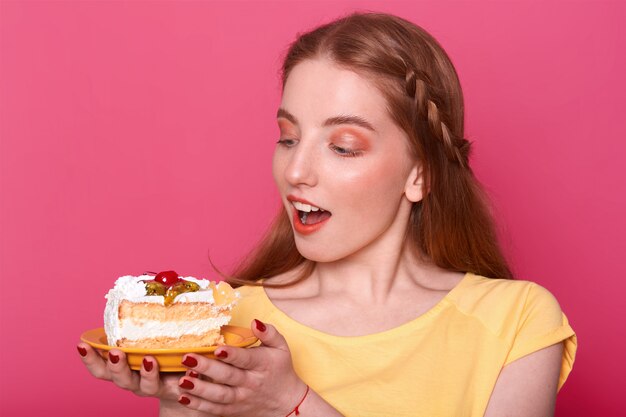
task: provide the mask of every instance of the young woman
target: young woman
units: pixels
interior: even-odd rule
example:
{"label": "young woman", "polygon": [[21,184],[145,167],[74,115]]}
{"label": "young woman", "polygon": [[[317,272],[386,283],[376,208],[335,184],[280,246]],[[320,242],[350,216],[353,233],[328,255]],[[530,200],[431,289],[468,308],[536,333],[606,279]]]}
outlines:
{"label": "young woman", "polygon": [[526,281],[515,281],[498,246],[490,214],[468,163],[470,144],[464,137],[462,92],[453,65],[436,40],[414,24],[393,16],[378,14],[354,14],[301,35],[292,45],[283,64],[283,98],[277,113],[280,135],[274,155],[273,172],[284,206],[263,242],[234,276],[243,296],[232,324],[251,326],[263,345],[248,349],[220,346],[215,361],[189,353],[182,363],[190,369],[184,376],[159,375],[155,358],[147,357],[140,373],[130,371],[120,350],[110,351],[119,361],[104,361],[84,343],[78,346],[91,373],[132,391],[161,398],[161,415],[280,416],[552,416],[557,393],[572,367],[577,340],[554,297],[542,287]]}

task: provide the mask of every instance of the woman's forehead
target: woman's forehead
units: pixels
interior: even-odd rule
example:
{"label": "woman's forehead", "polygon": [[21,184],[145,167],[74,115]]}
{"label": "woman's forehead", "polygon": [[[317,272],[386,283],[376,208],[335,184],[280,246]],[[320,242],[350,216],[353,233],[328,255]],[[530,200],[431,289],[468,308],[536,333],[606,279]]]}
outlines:
{"label": "woman's forehead", "polygon": [[326,123],[329,119],[343,117],[352,117],[355,121],[362,120],[364,127],[368,124],[376,130],[376,125],[384,125],[392,122],[387,113],[387,103],[383,95],[371,81],[355,72],[338,66],[328,59],[317,59],[303,61],[294,67],[287,78],[284,89],[280,109],[278,116],[289,116],[296,119],[298,123],[312,123],[320,125]]}

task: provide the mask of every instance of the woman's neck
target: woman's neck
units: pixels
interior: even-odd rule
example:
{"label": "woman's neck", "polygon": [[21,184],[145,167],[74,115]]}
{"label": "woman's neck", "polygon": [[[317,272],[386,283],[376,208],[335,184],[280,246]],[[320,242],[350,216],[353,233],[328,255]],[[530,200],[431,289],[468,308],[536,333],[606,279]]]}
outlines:
{"label": "woman's neck", "polygon": [[330,295],[338,293],[345,297],[357,298],[372,304],[384,304],[394,292],[415,287],[416,284],[426,288],[430,287],[433,275],[439,273],[439,269],[420,259],[418,251],[408,241],[403,239],[390,242],[380,239],[375,245],[363,249],[349,257],[333,262],[317,263],[312,275],[308,280],[311,287],[315,286],[319,295]]}
{"label": "woman's neck", "polygon": [[[287,298],[331,297],[338,296],[367,303],[371,306],[383,306],[396,296],[423,290],[448,291],[460,280],[460,274],[444,270],[434,265],[422,255],[411,239],[406,238],[407,228],[411,207],[409,203],[401,206],[395,220],[386,231],[372,242],[346,257],[330,262],[317,262],[310,277],[284,289],[288,291],[270,291],[270,295],[278,297],[279,293]],[[300,267],[281,276],[275,277],[269,281],[276,284],[287,284],[303,271]]]}

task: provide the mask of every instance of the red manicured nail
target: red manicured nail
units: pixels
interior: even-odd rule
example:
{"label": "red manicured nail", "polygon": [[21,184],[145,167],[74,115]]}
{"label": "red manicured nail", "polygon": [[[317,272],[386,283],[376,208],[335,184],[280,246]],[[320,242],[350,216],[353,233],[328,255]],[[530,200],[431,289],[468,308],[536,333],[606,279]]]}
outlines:
{"label": "red manicured nail", "polygon": [[146,371],[150,372],[153,368],[153,362],[148,360],[144,358],[143,361],[143,365]]}
{"label": "red manicured nail", "polygon": [[87,352],[85,348],[78,346],[77,347],[78,353],[83,357],[85,357],[87,354]]}
{"label": "red manicured nail", "polygon": [[110,360],[113,364],[117,364],[119,361],[119,356],[113,354],[109,352],[109,358]]}
{"label": "red manicured nail", "polygon": [[225,351],[223,350],[218,353],[215,355],[219,358],[224,359],[228,357],[228,353]]}
{"label": "red manicured nail", "polygon": [[189,374],[190,377],[198,378],[199,377],[199,373],[198,373],[194,371],[190,371]]}
{"label": "red manicured nail", "polygon": [[186,405],[190,404],[190,399],[188,397],[182,396],[181,397],[178,401],[181,404]]}
{"label": "red manicured nail", "polygon": [[266,331],[266,325],[262,322],[256,319],[254,319],[255,325],[257,329],[258,330],[262,332]]}
{"label": "red manicured nail", "polygon": [[182,364],[188,367],[194,367],[198,365],[198,363],[196,359],[192,357],[188,356],[183,360]]}
{"label": "red manicured nail", "polygon": [[194,388],[194,384],[190,380],[184,379],[183,380],[179,385],[181,388],[188,389],[192,389]]}

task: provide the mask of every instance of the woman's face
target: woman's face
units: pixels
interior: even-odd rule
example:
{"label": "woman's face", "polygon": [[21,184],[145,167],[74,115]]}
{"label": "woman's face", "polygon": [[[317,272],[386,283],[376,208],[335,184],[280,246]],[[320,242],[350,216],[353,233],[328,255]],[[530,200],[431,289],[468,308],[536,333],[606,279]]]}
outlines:
{"label": "woman's face", "polygon": [[320,262],[329,262],[345,258],[362,250],[392,233],[404,235],[412,202],[408,199],[415,201],[416,164],[409,155],[406,135],[389,117],[384,97],[368,80],[351,71],[343,69],[324,59],[303,61],[294,67],[287,80],[278,114],[280,137],[273,158],[273,174],[283,202],[289,214],[299,252],[306,258]]}

